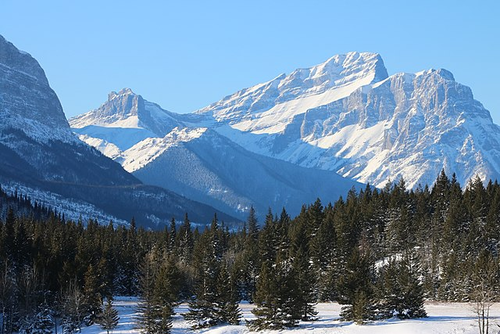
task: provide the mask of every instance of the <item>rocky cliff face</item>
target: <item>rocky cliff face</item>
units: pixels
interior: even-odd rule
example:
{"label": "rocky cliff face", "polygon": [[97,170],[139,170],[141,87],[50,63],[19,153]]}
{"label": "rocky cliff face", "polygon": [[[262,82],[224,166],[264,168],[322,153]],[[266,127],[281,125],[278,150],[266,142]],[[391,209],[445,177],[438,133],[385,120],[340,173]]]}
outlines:
{"label": "rocky cliff face", "polygon": [[[445,70],[429,70],[414,74],[401,73],[388,77],[379,55],[354,53],[333,59],[344,59],[341,71],[334,67],[333,74],[324,74],[333,68],[328,66],[331,60],[307,70],[298,70],[288,76],[282,76],[273,88],[267,84],[267,91],[274,89],[273,99],[268,99],[256,109],[245,102],[249,91],[253,101],[261,101],[270,93],[262,91],[263,84],[251,87],[197,112],[201,116],[213,120],[212,127],[232,140],[256,153],[288,161],[304,167],[332,170],[345,177],[382,187],[387,181],[403,177],[410,187],[432,183],[443,168],[448,174],[455,173],[462,185],[477,174],[483,179],[498,178],[500,170],[500,129],[493,123],[488,111],[473,97],[471,89],[455,81],[452,74]],[[290,95],[288,82],[294,82],[292,92],[301,92],[291,100],[281,97]],[[311,73],[323,73],[321,77],[327,77],[336,79],[313,81]]]}
{"label": "rocky cliff face", "polygon": [[75,137],[71,132],[60,103],[55,93],[50,87],[44,72],[36,60],[28,54],[19,50],[12,44],[0,36],[0,129],[7,129],[11,128],[20,130],[31,138],[41,142],[46,142],[50,140],[60,140],[66,142],[75,142]]}

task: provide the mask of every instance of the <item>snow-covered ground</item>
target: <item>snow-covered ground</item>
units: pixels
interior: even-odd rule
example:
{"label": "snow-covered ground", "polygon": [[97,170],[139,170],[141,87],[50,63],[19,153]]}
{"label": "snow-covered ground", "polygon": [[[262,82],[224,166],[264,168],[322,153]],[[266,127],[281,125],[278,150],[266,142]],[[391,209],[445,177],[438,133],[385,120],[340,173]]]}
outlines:
{"label": "snow-covered ground", "polygon": [[[316,333],[378,334],[478,334],[477,324],[471,305],[463,303],[427,303],[426,308],[429,317],[424,319],[406,320],[391,319],[363,325],[357,325],[350,322],[342,322],[338,320],[340,306],[335,303],[322,303],[317,305],[319,320],[314,322],[302,323],[296,328],[279,332],[275,331],[267,331],[263,333],[280,333],[307,334]],[[181,315],[187,311],[187,305],[181,305],[177,308],[173,323],[172,334],[188,333],[219,334],[225,333],[232,334],[250,333],[243,321],[253,319],[252,305],[244,303],[240,305],[243,314],[242,325],[238,326],[222,326],[196,331],[191,330],[188,324]],[[140,333],[135,327],[135,319],[137,315],[137,299],[130,297],[116,297],[114,304],[120,315],[120,321],[118,326],[112,333],[119,334],[125,334]],[[490,333],[498,333],[500,329],[496,323],[500,324],[500,303],[492,307],[490,320],[491,324]],[[82,334],[96,334],[107,333],[95,325],[82,329]]]}

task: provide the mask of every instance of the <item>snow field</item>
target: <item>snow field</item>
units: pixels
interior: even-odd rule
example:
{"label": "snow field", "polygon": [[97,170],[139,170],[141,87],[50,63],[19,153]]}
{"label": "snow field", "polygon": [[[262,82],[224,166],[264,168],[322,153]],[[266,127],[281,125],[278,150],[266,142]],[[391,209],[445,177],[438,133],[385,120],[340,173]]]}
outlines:
{"label": "snow field", "polygon": [[[361,325],[357,325],[351,322],[343,322],[338,320],[341,305],[335,303],[319,303],[316,308],[318,312],[318,320],[313,322],[301,322],[298,327],[281,331],[264,331],[260,333],[321,334],[325,333],[354,334],[474,334],[478,333],[475,315],[472,311],[472,305],[465,303],[427,303],[426,308],[429,318],[408,320],[390,319]],[[175,309],[176,313],[173,320],[172,334],[192,333],[215,334],[236,334],[251,333],[245,325],[245,320],[255,319],[251,311],[254,306],[247,303],[241,303],[240,307],[243,315],[240,326],[222,326],[194,331],[190,329],[190,324],[184,320],[182,316],[188,309],[188,304],[182,304]],[[134,297],[116,297],[114,301],[114,307],[118,310],[120,318],[119,325],[112,333],[117,334],[131,334],[140,333],[139,329],[135,328],[135,320],[138,314],[137,309],[138,299]],[[500,333],[500,327],[496,324],[500,324],[500,304],[494,304],[491,310],[490,325],[490,334]],[[107,332],[100,329],[98,325],[82,328],[82,334],[104,334]]]}

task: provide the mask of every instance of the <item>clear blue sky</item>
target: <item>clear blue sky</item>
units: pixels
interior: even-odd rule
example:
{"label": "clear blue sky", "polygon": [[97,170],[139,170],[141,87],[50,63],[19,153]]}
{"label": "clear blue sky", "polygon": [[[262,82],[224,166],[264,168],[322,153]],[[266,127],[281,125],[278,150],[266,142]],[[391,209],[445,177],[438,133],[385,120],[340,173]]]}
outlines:
{"label": "clear blue sky", "polygon": [[282,73],[288,73],[297,68],[315,65],[336,54],[352,51],[380,52],[390,75],[400,72],[414,72],[431,68],[445,68],[454,73],[456,80],[471,87],[476,98],[489,109],[496,123],[500,123],[500,0],[475,1],[443,0],[395,1],[272,0],[230,1],[174,1],[161,0],[127,1],[92,0],[80,1],[0,0],[0,34],[20,48],[30,53],[41,63],[53,88],[59,96],[68,118],[95,108],[106,100],[109,91],[130,87],[137,93],[169,110],[182,113],[196,110],[240,89],[271,79]]}

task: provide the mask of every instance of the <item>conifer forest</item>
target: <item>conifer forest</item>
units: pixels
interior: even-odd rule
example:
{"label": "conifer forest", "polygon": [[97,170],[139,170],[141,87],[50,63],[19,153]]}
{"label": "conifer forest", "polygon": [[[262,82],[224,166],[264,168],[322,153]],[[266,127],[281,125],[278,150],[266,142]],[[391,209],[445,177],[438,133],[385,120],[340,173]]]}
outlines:
{"label": "conifer forest", "polygon": [[299,322],[317,318],[315,304],[321,301],[335,301],[342,305],[341,318],[361,324],[372,320],[396,317],[404,319],[426,317],[424,301],[495,301],[499,285],[500,185],[492,180],[485,185],[478,177],[464,186],[442,171],[433,186],[407,190],[403,179],[380,190],[369,186],[358,192],[352,189],[345,197],[328,204],[324,199],[304,205],[298,217],[290,217],[285,209],[280,212],[269,211],[264,221],[258,221],[252,208],[243,228],[231,231],[216,215],[206,228],[201,229],[186,216],[183,221],[172,220],[171,226],[161,231],[141,228],[133,219],[128,227],[93,221],[69,221],[52,209],[42,207],[19,194],[0,193],[0,333],[52,333],[53,329],[63,333],[76,333],[83,327],[97,322],[108,332],[116,326],[117,316],[113,309],[113,296],[139,296],[138,328],[145,333],[170,333],[175,306],[187,302],[190,310],[182,316],[196,329],[223,324],[238,324],[241,320],[240,301],[244,300],[254,304],[255,319],[246,323],[252,330],[292,328]]}

